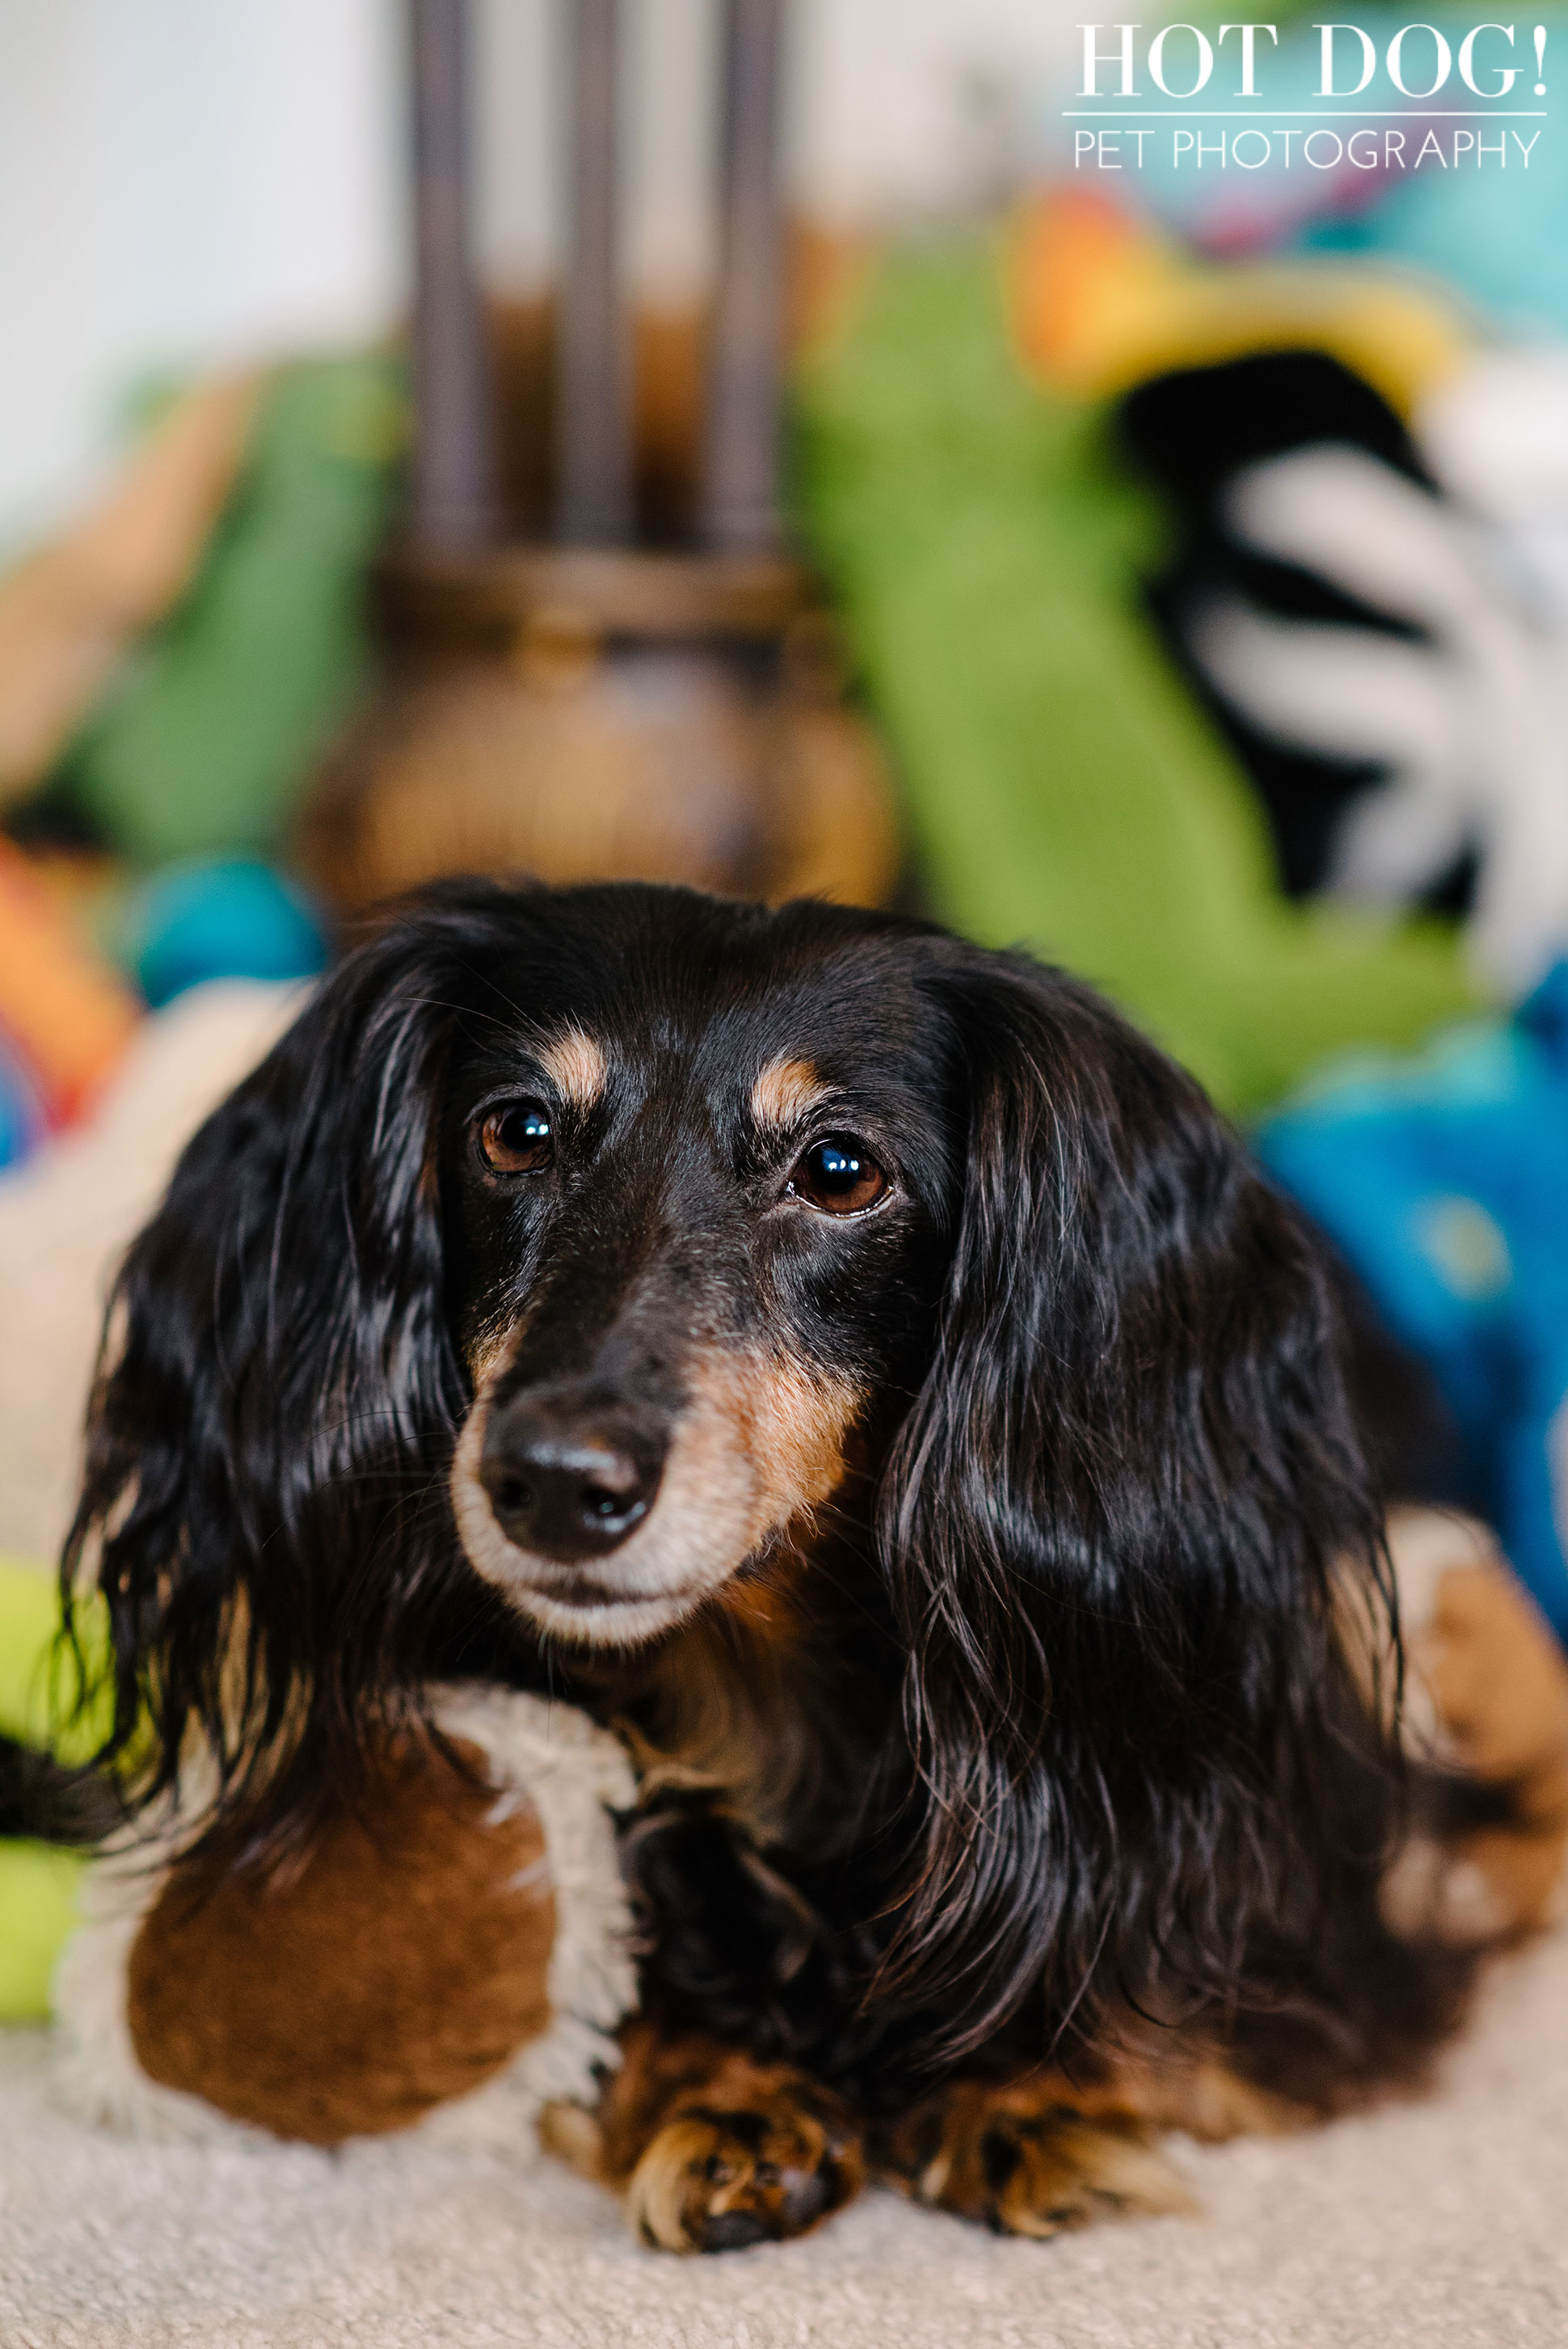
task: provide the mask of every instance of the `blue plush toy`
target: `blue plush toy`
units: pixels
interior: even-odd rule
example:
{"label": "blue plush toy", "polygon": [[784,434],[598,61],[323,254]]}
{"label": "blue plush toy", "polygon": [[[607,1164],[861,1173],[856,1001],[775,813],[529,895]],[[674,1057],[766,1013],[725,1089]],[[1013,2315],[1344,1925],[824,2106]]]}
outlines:
{"label": "blue plush toy", "polygon": [[0,1038],[0,1170],[18,1163],[28,1154],[43,1133],[45,1120],[35,1087],[17,1057],[8,1048],[4,1040]]}
{"label": "blue plush toy", "polygon": [[128,910],[126,955],[150,1007],[157,1009],[191,987],[216,977],[284,980],[314,976],[325,967],[328,954],[322,929],[305,901],[273,868],[257,859],[191,860],[169,868],[141,886]]}
{"label": "blue plush toy", "polygon": [[1331,1234],[1369,1288],[1390,1328],[1428,1361],[1460,1425],[1466,1451],[1460,1465],[1466,1499],[1494,1525],[1512,1562],[1559,1632],[1568,1637],[1568,962],[1558,964],[1511,1022],[1451,1031],[1415,1062],[1369,1061],[1339,1070],[1263,1125],[1256,1143],[1265,1164]]}

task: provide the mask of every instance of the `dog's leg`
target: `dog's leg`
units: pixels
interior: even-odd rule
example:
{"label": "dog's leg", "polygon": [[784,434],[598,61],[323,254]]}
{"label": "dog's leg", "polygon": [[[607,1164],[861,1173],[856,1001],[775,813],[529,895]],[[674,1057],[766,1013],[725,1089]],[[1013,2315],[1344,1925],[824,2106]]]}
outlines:
{"label": "dog's leg", "polygon": [[995,2232],[1045,2238],[1107,2218],[1192,2213],[1197,2207],[1185,2182],[1158,2145],[1160,2135],[1175,2129],[1209,2143],[1244,2134],[1277,2134],[1299,2126],[1306,2116],[1295,2107],[1246,2083],[1217,2060],[1200,2055],[1187,2060],[1155,2062],[1129,2057],[1089,2083],[1039,2070],[1006,2079],[953,2081],[934,2092],[877,2135],[872,2149],[876,2168],[913,2199],[986,2224]]}
{"label": "dog's leg", "polygon": [[1146,2101],[1119,2081],[1088,2089],[1056,2074],[1037,2073],[1009,2081],[956,2080],[923,2099],[877,2137],[872,2152],[879,2170],[915,2199],[985,2224],[995,2232],[1044,2238],[1106,2218],[1190,2213],[1196,2208],[1188,2187],[1155,2142],[1157,2127],[1179,2125],[1174,2117],[1146,2109]]}
{"label": "dog's leg", "polygon": [[647,2022],[636,2022],[622,2033],[623,2064],[608,2081],[596,2113],[560,2105],[547,2108],[540,2132],[547,2147],[578,2170],[624,2193],[632,2226],[649,2246],[677,2251],[717,2251],[802,2235],[853,2197],[863,2179],[863,2158],[859,2133],[841,2100],[792,2065],[760,2064],[715,2040],[694,2035],[665,2039]]}
{"label": "dog's leg", "polygon": [[1490,1534],[1469,1520],[1412,1510],[1395,1516],[1388,1529],[1410,1663],[1407,1712],[1413,1751],[1462,1773],[1472,1787],[1494,1792],[1496,1816],[1438,1829],[1410,1847],[1388,1888],[1396,1917],[1431,1918],[1455,1940],[1487,1939],[1539,1930],[1562,1911],[1568,1847],[1568,1661],[1545,1619],[1498,1554]]}

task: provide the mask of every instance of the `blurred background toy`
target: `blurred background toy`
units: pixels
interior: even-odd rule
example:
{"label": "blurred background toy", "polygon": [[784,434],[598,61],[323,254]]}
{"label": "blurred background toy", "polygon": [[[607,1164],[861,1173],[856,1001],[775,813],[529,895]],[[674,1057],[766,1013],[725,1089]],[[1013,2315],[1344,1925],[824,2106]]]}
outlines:
{"label": "blurred background toy", "polygon": [[16,1053],[0,1040],[0,1171],[24,1158],[43,1134],[43,1114],[32,1080]]}
{"label": "blurred background toy", "polygon": [[165,868],[136,888],[122,915],[122,950],[149,1007],[156,1010],[190,988],[215,978],[287,980],[311,978],[324,968],[329,957],[325,934],[300,888],[265,863],[252,858],[192,860]]}
{"label": "blurred background toy", "polygon": [[369,356],[296,364],[274,370],[256,393],[227,496],[194,573],[81,725],[51,777],[48,800],[139,867],[199,854],[277,849],[294,813],[302,780],[365,686],[367,651],[362,614],[364,569],[387,525],[408,425],[401,367],[390,357]]}
{"label": "blurred background toy", "polygon": [[122,674],[126,655],[161,623],[191,588],[239,474],[261,388],[256,378],[223,378],[169,398],[156,413],[143,408],[141,436],[113,484],[0,580],[0,810],[21,801],[47,781],[79,725]]}
{"label": "blurred background toy", "polygon": [[[1261,791],[1284,885],[1296,897],[1326,891],[1385,910],[1442,909],[1461,918],[1466,951],[1480,982],[1513,996],[1534,985],[1568,940],[1568,607],[1545,566],[1531,564],[1522,532],[1441,480],[1442,458],[1423,441],[1419,399],[1408,424],[1368,381],[1324,351],[1284,347],[1154,377],[1123,403],[1120,426],[1138,460],[1171,495],[1185,522],[1181,545],[1152,594],[1164,627]],[[1453,413],[1454,395],[1445,369],[1439,415]],[[1543,467],[1537,495],[1549,507],[1554,484]],[[1568,446],[1568,397],[1557,417]]]}
{"label": "blurred background toy", "polygon": [[1431,1366],[1461,1439],[1450,1467],[1452,1497],[1486,1517],[1546,1617],[1568,1638],[1568,961],[1558,963],[1511,1021],[1455,1030],[1413,1061],[1367,1060],[1328,1073],[1261,1126],[1257,1143],[1265,1164],[1334,1237],[1366,1283],[1388,1327]]}
{"label": "blurred background toy", "polygon": [[[0,1037],[8,1046],[7,1057],[22,1065],[15,1083],[36,1094],[37,1110],[49,1124],[68,1123],[104,1081],[125,1049],[136,1023],[137,1007],[129,988],[78,936],[71,921],[17,849],[0,837]],[[18,1110],[13,1134],[27,1131],[27,1121]]]}
{"label": "blurred background toy", "polygon": [[44,1561],[57,1558],[76,1504],[86,1402],[112,1268],[162,1194],[179,1151],[211,1109],[263,1055],[301,1006],[299,989],[284,985],[228,978],[191,988],[137,1024],[123,1052],[72,1127],[47,1136],[24,1161],[0,1173],[0,1550]]}
{"label": "blurred background toy", "polygon": [[1294,905],[1282,889],[1264,817],[1243,770],[1164,650],[1148,600],[1171,535],[1169,510],[1114,443],[1105,402],[1026,378],[1016,360],[995,250],[980,243],[891,257],[802,380],[801,494],[816,547],[839,594],[872,699],[893,744],[920,864],[935,911],[962,928],[1000,944],[1023,937],[1098,981],[1202,1077],[1227,1109],[1248,1112],[1277,1099],[1326,1054],[1357,1042],[1414,1042],[1483,999],[1449,932],[1437,926],[1395,927],[1352,906]]}

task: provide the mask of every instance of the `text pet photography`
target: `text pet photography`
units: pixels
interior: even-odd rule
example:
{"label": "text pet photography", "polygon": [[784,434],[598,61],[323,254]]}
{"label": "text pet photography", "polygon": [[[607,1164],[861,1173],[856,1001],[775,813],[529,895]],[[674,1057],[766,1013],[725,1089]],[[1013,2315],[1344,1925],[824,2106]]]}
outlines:
{"label": "text pet photography", "polygon": [[[1151,155],[1177,170],[1353,169],[1385,172],[1428,169],[1528,170],[1545,122],[1547,27],[1491,22],[1473,24],[1456,40],[1430,23],[1407,23],[1379,40],[1354,22],[1315,23],[1316,86],[1304,88],[1299,69],[1283,77],[1285,89],[1271,94],[1269,67],[1280,52],[1280,27],[1268,23],[1223,23],[1212,36],[1190,22],[1164,26],[1143,41],[1140,24],[1081,24],[1083,80],[1063,119],[1071,125],[1074,170],[1141,170]],[[1293,62],[1300,63],[1301,36],[1296,34]]]}

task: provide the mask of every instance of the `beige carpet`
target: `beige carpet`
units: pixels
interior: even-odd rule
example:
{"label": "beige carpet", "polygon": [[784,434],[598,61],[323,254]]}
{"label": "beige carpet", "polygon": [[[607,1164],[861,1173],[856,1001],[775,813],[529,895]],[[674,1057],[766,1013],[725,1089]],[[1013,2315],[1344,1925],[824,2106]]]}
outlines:
{"label": "beige carpet", "polygon": [[[509,2158],[411,2139],[328,2157],[298,2148],[142,2144],[95,2131],[66,2116],[51,2095],[45,2034],[0,2032],[0,2349],[490,2349],[490,2344],[644,2344],[644,2349],[943,2349],[973,2342],[1006,2349],[1504,2349],[1504,2344],[1568,2345],[1568,1939],[1557,1939],[1501,1970],[1438,2097],[1299,2138],[1187,2155],[1208,2218],[1103,2229],[1050,2245],[1011,2244],[873,2194],[807,2244],[682,2262],[636,2249],[610,2199],[519,2147]],[[0,1189],[0,1546],[46,1554],[68,1516],[80,1407],[108,1262],[156,1196],[176,1142],[275,1033],[287,1009],[270,989],[212,988],[150,1023],[98,1124]]]}
{"label": "beige carpet", "polygon": [[299,2148],[136,2145],[66,2119],[50,2100],[42,2033],[0,2036],[0,2342],[5,2349],[491,2349],[491,2344],[644,2344],[644,2349],[947,2348],[971,2343],[1004,2349],[1490,2349],[1568,2344],[1568,1939],[1511,1961],[1493,1982],[1479,2025],[1453,2059],[1441,2096],[1287,2141],[1252,2141],[1183,2157],[1209,2215],[1102,2229],[1046,2245],[1006,2242],[873,2193],[807,2243],[683,2261],[637,2249],[610,2199],[545,2161],[390,2141],[331,2157]]}

